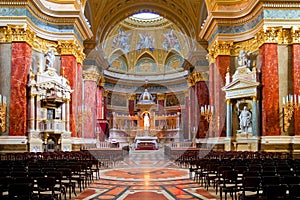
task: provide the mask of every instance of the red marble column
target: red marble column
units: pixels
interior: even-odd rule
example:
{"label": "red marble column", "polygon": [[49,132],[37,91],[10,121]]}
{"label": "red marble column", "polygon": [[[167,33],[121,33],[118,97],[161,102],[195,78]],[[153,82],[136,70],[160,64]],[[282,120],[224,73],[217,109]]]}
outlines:
{"label": "red marble column", "polygon": [[10,88],[11,92],[10,97],[11,100],[9,116],[10,120],[9,133],[10,136],[25,136],[26,134],[27,128],[26,124],[27,120],[27,95],[26,91],[30,66],[31,66],[32,50],[31,46],[26,43],[18,43],[12,42],[12,64],[11,69]]}
{"label": "red marble column", "polygon": [[[82,65],[79,63],[77,63],[77,74],[76,89],[73,90],[76,90],[76,101],[78,101],[74,104],[76,104],[75,109],[77,114],[78,110],[78,107],[82,105],[82,89],[83,85]],[[77,137],[82,137],[82,125],[81,123],[77,123],[76,125],[78,130],[77,133]],[[79,121],[78,119],[77,122]]]}
{"label": "red marble column", "polygon": [[102,86],[98,86],[97,89],[97,119],[101,119],[105,118],[103,116],[104,112],[103,101],[103,88]]}
{"label": "red marble column", "polygon": [[[210,63],[209,70],[209,104],[211,105],[215,105],[214,102],[215,104],[214,97],[214,86],[215,88],[214,81],[214,73],[215,75],[214,70],[215,66],[213,62],[211,65]],[[209,127],[208,137],[213,137],[214,125],[215,124],[211,123],[210,122]]]}
{"label": "red marble column", "polygon": [[226,111],[225,92],[221,90],[224,87],[225,83],[225,76],[227,71],[227,67],[230,66],[230,56],[228,55],[220,55],[216,57],[215,68],[216,66],[214,73],[215,77],[214,82],[214,94],[215,100],[214,98],[215,104],[214,103],[215,109],[215,137],[219,136],[224,137],[226,136],[226,124],[225,126],[226,118]]}
{"label": "red marble column", "polygon": [[191,129],[192,131],[195,126],[197,128],[195,121],[195,117],[194,119],[195,113],[195,109],[194,109],[196,105],[195,102],[195,86],[191,86],[189,89],[190,95],[190,121]]}
{"label": "red marble column", "polygon": [[92,80],[85,80],[84,83],[84,114],[83,118],[84,122],[84,138],[95,138],[96,134],[95,135],[96,119],[96,95],[97,85],[96,81]]}
{"label": "red marble column", "polygon": [[103,119],[107,119],[107,111],[108,113],[107,109],[108,111],[107,106],[107,94],[108,96],[107,92],[104,96],[103,104],[104,108],[104,114]]}
{"label": "red marble column", "polygon": [[[198,81],[195,86],[197,93],[198,108],[201,108],[201,106],[208,105],[209,105],[209,95],[208,86],[205,81]],[[197,138],[205,138],[207,134],[208,129],[208,125],[209,125],[207,121],[204,117],[205,116],[200,116],[199,121],[198,129],[198,133]]]}
{"label": "red marble column", "polygon": [[186,138],[188,138],[189,132],[189,124],[190,116],[189,118],[190,108],[190,104],[189,97],[190,96],[186,95],[185,100],[185,116],[182,117],[185,130],[184,129],[185,137]]}
{"label": "red marble column", "polygon": [[162,93],[158,94],[157,99],[158,97],[158,103],[157,101],[158,107],[158,115],[160,115],[160,116],[164,114],[165,114],[165,94],[160,94]]}
{"label": "red marble column", "polygon": [[259,48],[259,53],[261,58],[262,86],[262,110],[261,114],[262,122],[262,136],[272,136],[281,135],[280,126],[279,119],[280,121],[279,110],[279,87],[278,64],[278,48],[277,44],[265,44]]}
{"label": "red marble column", "polygon": [[97,126],[97,130],[99,135],[99,139],[100,141],[104,141],[105,137],[105,133],[107,128],[107,121],[103,119],[104,117],[104,111],[103,98],[104,94],[103,96],[104,91],[103,87],[98,85],[97,90],[97,95],[96,99],[97,103]]}
{"label": "red marble column", "polygon": [[64,74],[65,76],[69,81],[71,89],[75,90],[74,91],[71,95],[70,110],[70,129],[72,138],[77,136],[76,123],[76,118],[78,115],[78,108],[81,104],[78,103],[79,99],[81,99],[82,98],[78,98],[78,91],[76,83],[79,78],[79,76],[77,80],[77,64],[76,59],[74,55],[62,55],[61,58],[61,70],[64,70]]}
{"label": "red marble column", "polygon": [[128,101],[128,107],[129,115],[132,116],[134,115],[134,106],[135,102],[134,104],[135,99],[135,95],[134,95],[130,97]]}
{"label": "red marble column", "polygon": [[[293,88],[293,94],[300,95],[300,56],[300,44],[293,44],[292,47],[292,74],[293,78],[292,82]],[[294,135],[300,135],[300,114],[298,109],[295,113],[294,111]]]}

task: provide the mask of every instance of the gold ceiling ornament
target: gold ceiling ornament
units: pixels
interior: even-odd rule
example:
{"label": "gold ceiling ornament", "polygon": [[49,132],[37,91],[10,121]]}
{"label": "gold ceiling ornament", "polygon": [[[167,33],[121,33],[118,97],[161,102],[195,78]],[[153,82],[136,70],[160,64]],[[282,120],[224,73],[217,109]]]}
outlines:
{"label": "gold ceiling ornament", "polygon": [[89,71],[83,71],[83,77],[84,81],[92,81],[96,82],[100,79],[98,78],[101,78],[100,74],[93,70]]}
{"label": "gold ceiling ornament", "polygon": [[64,41],[60,40],[58,42],[58,53],[60,53],[60,55],[73,55],[77,58],[76,59],[77,62],[82,64],[84,59],[85,59],[85,54],[83,52],[83,48],[73,40]]}

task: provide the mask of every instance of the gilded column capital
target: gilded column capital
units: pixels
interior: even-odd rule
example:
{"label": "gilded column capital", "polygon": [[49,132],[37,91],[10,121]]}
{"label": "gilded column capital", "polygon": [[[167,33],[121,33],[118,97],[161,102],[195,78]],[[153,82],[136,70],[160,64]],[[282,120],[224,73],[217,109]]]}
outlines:
{"label": "gilded column capital", "polygon": [[290,44],[292,41],[292,37],[290,29],[285,29],[280,26],[281,27],[265,27],[260,30],[255,36],[255,40],[256,39],[259,46],[261,46],[266,43],[286,44]]}
{"label": "gilded column capital", "polygon": [[187,79],[188,88],[189,87],[195,86],[195,83],[194,78],[191,74]]}
{"label": "gilded column capital", "polygon": [[58,51],[60,54],[61,55],[72,55],[76,57],[76,60],[77,62],[82,64],[82,63],[85,58],[85,54],[83,52],[83,48],[78,45],[74,40],[66,41],[60,41],[62,40],[58,41]]}
{"label": "gilded column capital", "polygon": [[159,93],[157,95],[157,99],[160,100],[165,100],[165,94]]}
{"label": "gilded column capital", "polygon": [[216,57],[222,55],[231,55],[231,50],[233,46],[233,41],[215,41],[213,45],[209,48],[209,52],[207,56],[207,60],[208,59],[210,64],[215,62]]}
{"label": "gilded column capital", "polygon": [[136,97],[136,94],[130,94],[128,98],[128,100],[133,100],[134,101]]}
{"label": "gilded column capital", "polygon": [[35,42],[36,35],[30,28],[27,24],[22,24],[24,25],[8,25],[5,27],[0,28],[0,42],[4,43],[5,42],[25,42],[29,44],[31,46],[33,46],[34,40]]}
{"label": "gilded column capital", "polygon": [[207,81],[209,80],[209,76],[208,72],[194,72],[192,75],[195,83],[202,81]]}
{"label": "gilded column capital", "polygon": [[291,31],[292,43],[295,44],[299,44],[300,42],[300,30],[298,28],[292,27]]}
{"label": "gilded column capital", "polygon": [[105,82],[105,78],[102,76],[101,75],[98,81],[98,86],[103,87],[104,87]]}
{"label": "gilded column capital", "polygon": [[84,81],[91,81],[98,82],[98,80],[100,77],[100,75],[95,71],[83,71],[83,77]]}
{"label": "gilded column capital", "polygon": [[109,93],[109,90],[104,90],[104,97],[107,97]]}
{"label": "gilded column capital", "polygon": [[189,95],[190,95],[188,90],[184,91],[184,93],[185,97],[189,97]]}

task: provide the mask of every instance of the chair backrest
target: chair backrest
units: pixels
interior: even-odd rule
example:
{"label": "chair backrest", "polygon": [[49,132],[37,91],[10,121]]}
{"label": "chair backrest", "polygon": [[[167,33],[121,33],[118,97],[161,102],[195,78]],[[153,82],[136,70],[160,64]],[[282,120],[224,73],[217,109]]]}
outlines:
{"label": "chair backrest", "polygon": [[278,184],[280,185],[266,185],[265,188],[265,192],[267,200],[286,199],[287,197],[287,189],[288,189],[287,185],[282,185]]}
{"label": "chair backrest", "polygon": [[9,199],[24,199],[28,200],[32,199],[32,195],[33,187],[32,183],[12,183],[9,185],[8,192]]}
{"label": "chair backrest", "polygon": [[244,188],[256,188],[260,187],[261,181],[261,177],[259,176],[245,176],[243,177],[242,186]]}
{"label": "chair backrest", "polygon": [[235,170],[224,170],[222,174],[222,177],[224,181],[223,182],[224,186],[228,183],[233,183],[237,184],[238,172]]}
{"label": "chair backrest", "polygon": [[289,193],[290,199],[296,199],[294,200],[299,199],[300,199],[300,185],[298,184],[290,184],[288,188],[289,188]]}

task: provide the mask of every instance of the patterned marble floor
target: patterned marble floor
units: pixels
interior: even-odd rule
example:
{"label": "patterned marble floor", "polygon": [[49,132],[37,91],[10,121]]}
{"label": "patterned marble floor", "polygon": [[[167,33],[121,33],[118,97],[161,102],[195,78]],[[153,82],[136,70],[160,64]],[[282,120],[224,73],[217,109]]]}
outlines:
{"label": "patterned marble floor", "polygon": [[134,200],[138,199],[143,200],[168,200],[187,199],[192,200],[196,199],[211,200],[216,199],[216,197],[205,190],[193,181],[189,179],[189,169],[180,169],[166,158],[164,157],[163,150],[151,151],[140,151],[132,151],[124,160],[118,163],[111,169],[102,169],[100,176],[101,178],[93,183],[83,192],[74,199],[79,200],[102,199],[119,200]]}

